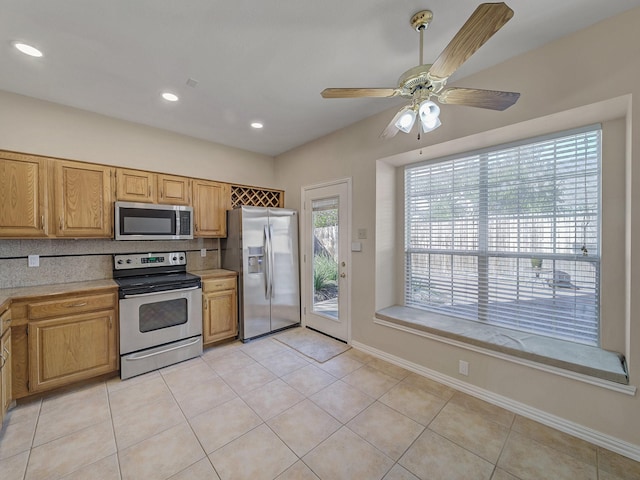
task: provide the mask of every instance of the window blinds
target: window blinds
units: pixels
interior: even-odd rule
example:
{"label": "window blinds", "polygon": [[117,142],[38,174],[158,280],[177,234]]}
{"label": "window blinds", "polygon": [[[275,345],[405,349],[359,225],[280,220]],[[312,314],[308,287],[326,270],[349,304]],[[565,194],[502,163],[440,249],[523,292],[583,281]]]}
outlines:
{"label": "window blinds", "polygon": [[600,197],[601,129],[599,125],[546,137],[406,167],[405,175],[405,304],[448,315],[592,345],[599,345]]}

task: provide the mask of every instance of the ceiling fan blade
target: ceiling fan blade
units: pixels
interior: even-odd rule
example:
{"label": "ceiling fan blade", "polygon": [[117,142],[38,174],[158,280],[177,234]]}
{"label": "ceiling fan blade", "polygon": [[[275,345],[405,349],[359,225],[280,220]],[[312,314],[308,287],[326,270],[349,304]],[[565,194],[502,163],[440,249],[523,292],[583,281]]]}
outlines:
{"label": "ceiling fan blade", "polygon": [[446,79],[451,75],[474,53],[505,24],[512,18],[514,11],[505,4],[506,3],[483,3],[477,8],[439,56],[430,68],[430,75],[439,79]]}
{"label": "ceiling fan blade", "polygon": [[378,97],[382,98],[387,97],[392,97],[398,94],[397,89],[393,88],[327,88],[321,92],[322,98],[349,98],[372,97]]}
{"label": "ceiling fan blade", "polygon": [[438,99],[440,103],[462,105],[502,111],[516,103],[521,93],[500,91],[463,88],[450,87],[443,90]]}

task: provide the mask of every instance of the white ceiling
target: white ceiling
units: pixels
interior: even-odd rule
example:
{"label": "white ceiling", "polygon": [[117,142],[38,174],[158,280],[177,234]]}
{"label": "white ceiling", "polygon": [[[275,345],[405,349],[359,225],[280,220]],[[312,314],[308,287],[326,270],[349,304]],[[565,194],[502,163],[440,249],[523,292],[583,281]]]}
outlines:
{"label": "white ceiling", "polygon": [[[329,0],[315,1],[281,0],[0,0],[0,89],[26,95],[273,156],[404,102],[399,99],[321,99],[320,92],[326,87],[395,87],[399,74],[418,64],[419,36],[409,25],[409,17],[418,10],[431,9],[435,18],[425,34],[425,62],[432,63],[480,2],[467,0]],[[508,4],[515,12],[514,17],[449,80],[454,81],[621,12],[640,5],[640,0],[508,0]],[[11,46],[13,41],[23,41],[41,49],[45,55],[41,60],[24,56]],[[159,97],[166,89],[181,96],[178,103],[168,103]],[[519,91],[506,77],[494,89]],[[248,125],[255,120],[263,121],[265,129],[255,130]],[[186,84],[190,77],[198,82],[194,88]]]}

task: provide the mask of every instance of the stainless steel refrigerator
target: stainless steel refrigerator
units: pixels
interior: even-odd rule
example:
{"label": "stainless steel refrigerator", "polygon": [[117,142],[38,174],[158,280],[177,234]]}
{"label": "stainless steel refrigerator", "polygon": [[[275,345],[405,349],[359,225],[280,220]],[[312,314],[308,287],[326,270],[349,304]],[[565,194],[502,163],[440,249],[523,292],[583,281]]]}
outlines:
{"label": "stainless steel refrigerator", "polygon": [[227,238],[222,240],[222,268],[239,272],[239,338],[244,342],[268,333],[300,324],[299,260],[298,255],[298,216],[296,211],[287,209],[242,206],[228,212]]}

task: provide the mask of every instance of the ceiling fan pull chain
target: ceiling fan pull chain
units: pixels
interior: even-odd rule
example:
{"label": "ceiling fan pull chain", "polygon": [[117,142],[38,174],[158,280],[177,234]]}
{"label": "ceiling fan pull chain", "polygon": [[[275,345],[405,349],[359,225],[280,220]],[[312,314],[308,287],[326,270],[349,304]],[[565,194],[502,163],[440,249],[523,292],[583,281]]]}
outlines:
{"label": "ceiling fan pull chain", "polygon": [[423,65],[423,54],[424,46],[423,39],[425,27],[421,26],[419,29],[420,37],[420,45],[419,54],[420,56],[419,61],[419,65]]}

